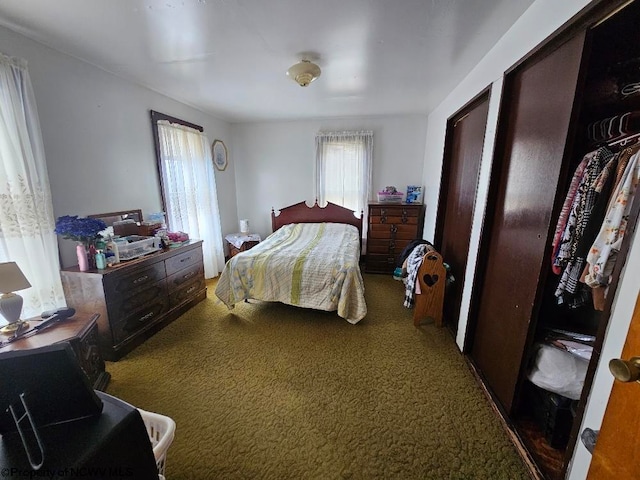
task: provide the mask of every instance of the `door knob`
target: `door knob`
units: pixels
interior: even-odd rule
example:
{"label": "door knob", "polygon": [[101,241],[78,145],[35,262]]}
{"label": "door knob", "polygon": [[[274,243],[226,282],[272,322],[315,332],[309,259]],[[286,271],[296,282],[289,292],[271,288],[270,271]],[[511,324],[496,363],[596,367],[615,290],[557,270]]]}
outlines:
{"label": "door knob", "polygon": [[616,359],[609,360],[609,368],[614,377],[621,382],[627,382],[640,381],[640,357],[633,357],[628,360]]}

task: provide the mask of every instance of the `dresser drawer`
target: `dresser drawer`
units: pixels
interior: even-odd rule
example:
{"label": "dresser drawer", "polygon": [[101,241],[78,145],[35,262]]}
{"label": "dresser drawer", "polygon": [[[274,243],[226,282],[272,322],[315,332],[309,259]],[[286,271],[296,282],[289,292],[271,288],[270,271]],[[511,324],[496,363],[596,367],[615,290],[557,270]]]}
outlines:
{"label": "dresser drawer", "polygon": [[371,225],[376,224],[404,224],[417,226],[418,222],[418,216],[409,216],[387,215],[382,215],[380,216],[370,216],[369,222]]}
{"label": "dresser drawer", "polygon": [[369,238],[372,239],[394,239],[411,240],[416,238],[418,234],[418,230],[416,225],[381,224],[371,224],[369,227]]}
{"label": "dresser drawer", "polygon": [[146,304],[154,301],[157,297],[166,296],[167,292],[166,281],[164,279],[144,289],[139,289],[122,295],[112,296],[107,305],[108,313],[111,318],[123,318],[140,309]]}
{"label": "dresser drawer", "polygon": [[166,269],[166,275],[170,276],[179,271],[192,265],[202,262],[203,257],[201,247],[196,249],[192,249],[172,257],[165,261]]}
{"label": "dresser drawer", "polygon": [[199,276],[191,279],[184,283],[170,294],[170,306],[174,307],[194,297],[199,292],[205,289],[205,281],[203,276]]}
{"label": "dresser drawer", "polygon": [[421,210],[421,206],[411,206],[395,205],[385,206],[377,205],[375,206],[371,206],[369,212],[369,217],[376,216],[383,216],[406,217],[419,217]]}
{"label": "dresser drawer", "polygon": [[155,298],[153,301],[145,305],[139,310],[126,317],[112,326],[112,330],[114,345],[121,343],[130,337],[135,335],[139,331],[152,324],[163,316],[163,314],[169,310],[169,298],[166,296]]}
{"label": "dresser drawer", "polygon": [[367,246],[367,252],[371,253],[386,254],[392,254],[399,255],[410,242],[411,240],[383,239],[375,239],[369,238]]}
{"label": "dresser drawer", "polygon": [[204,278],[204,268],[202,262],[199,262],[181,270],[168,277],[167,281],[168,289],[170,294],[179,289],[184,285],[195,279]]}
{"label": "dresser drawer", "polygon": [[381,254],[367,254],[366,263],[366,270],[369,272],[381,272],[388,273],[393,272],[397,259],[397,255]]}
{"label": "dresser drawer", "polygon": [[131,273],[121,275],[105,277],[105,287],[108,302],[116,298],[113,294],[129,296],[136,292],[141,290],[165,278],[165,267],[164,262],[160,261]]}

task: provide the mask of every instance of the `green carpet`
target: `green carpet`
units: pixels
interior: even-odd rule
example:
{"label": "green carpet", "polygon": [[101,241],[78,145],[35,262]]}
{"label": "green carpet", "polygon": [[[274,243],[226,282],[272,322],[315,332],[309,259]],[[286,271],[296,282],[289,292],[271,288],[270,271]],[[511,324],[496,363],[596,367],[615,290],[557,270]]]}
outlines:
{"label": "green carpet", "polygon": [[167,480],[194,479],[526,479],[530,477],[471,374],[448,331],[427,323],[416,330],[412,322],[412,311],[403,308],[403,287],[389,276],[365,275],[368,316],[354,327],[333,313],[312,311],[278,304],[243,303],[230,312],[214,297],[215,281],[208,284],[208,298],[118,362],[106,364],[112,378],[107,392],[144,409],[171,416],[177,423],[176,437],[167,454]]}

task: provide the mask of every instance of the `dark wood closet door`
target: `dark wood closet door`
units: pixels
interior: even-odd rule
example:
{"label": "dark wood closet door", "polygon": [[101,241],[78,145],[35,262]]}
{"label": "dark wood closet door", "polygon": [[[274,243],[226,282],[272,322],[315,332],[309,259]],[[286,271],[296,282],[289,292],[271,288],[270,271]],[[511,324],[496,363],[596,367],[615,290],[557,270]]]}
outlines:
{"label": "dark wood closet door", "polygon": [[443,311],[444,322],[453,332],[457,331],[469,247],[473,213],[484,141],[489,103],[489,93],[487,92],[448,121],[446,148],[444,159],[445,170],[442,181],[435,243],[441,254],[444,261],[450,265],[455,281],[446,291]]}
{"label": "dark wood closet door", "polygon": [[508,415],[511,410],[532,315],[541,285],[540,280],[544,262],[548,262],[546,251],[554,202],[564,155],[584,43],[583,32],[550,53],[543,51],[528,60],[506,77],[498,140],[480,255],[479,285],[474,297],[472,322],[474,330],[470,356],[480,374]]}

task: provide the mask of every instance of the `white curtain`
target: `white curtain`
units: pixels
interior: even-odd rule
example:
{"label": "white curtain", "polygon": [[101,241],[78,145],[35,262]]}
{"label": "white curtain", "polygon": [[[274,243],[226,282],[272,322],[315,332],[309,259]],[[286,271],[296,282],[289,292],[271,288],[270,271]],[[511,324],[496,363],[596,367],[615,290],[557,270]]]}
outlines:
{"label": "white curtain", "polygon": [[17,292],[25,299],[21,319],[39,315],[44,311],[66,305],[61,283],[57,241],[48,176],[35,99],[25,61],[0,54],[0,262],[15,261],[33,287]]}
{"label": "white curtain", "polygon": [[214,170],[209,141],[205,135],[197,130],[185,126],[158,121],[158,133],[162,165],[163,185],[168,226],[170,230],[187,232],[191,238],[203,240],[205,278],[217,277],[224,267],[224,253]]}
{"label": "white curtain", "polygon": [[[346,132],[321,132],[316,135],[316,196],[320,205],[324,205],[328,201],[353,210],[359,215],[362,210],[366,216],[370,190],[373,153],[373,131]],[[365,219],[363,226],[363,231],[367,224]]]}

